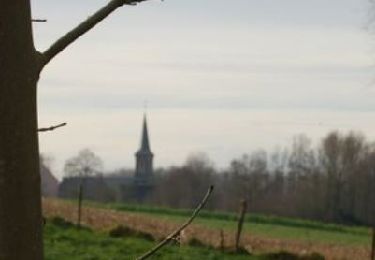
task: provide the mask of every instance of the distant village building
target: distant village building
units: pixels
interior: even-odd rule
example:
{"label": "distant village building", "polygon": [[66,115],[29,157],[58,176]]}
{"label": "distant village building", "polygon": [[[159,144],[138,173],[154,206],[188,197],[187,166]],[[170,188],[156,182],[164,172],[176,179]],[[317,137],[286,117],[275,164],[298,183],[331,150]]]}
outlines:
{"label": "distant village building", "polygon": [[[154,155],[151,150],[147,124],[147,120],[146,115],[144,115],[141,135],[140,146],[138,150],[135,154],[135,171],[123,170],[118,172],[117,174],[85,177],[84,188],[86,195],[87,193],[86,199],[90,199],[94,200],[103,201],[113,200],[118,201],[135,201],[140,202],[144,201],[153,189],[154,185],[153,162]],[[66,198],[74,198],[77,196],[78,188],[80,180],[79,177],[65,177],[59,187],[59,196]]]}
{"label": "distant village building", "polygon": [[59,182],[58,181],[53,175],[49,168],[41,162],[40,165],[41,186],[41,192],[43,197],[57,197],[58,193]]}
{"label": "distant village building", "polygon": [[[82,184],[83,186],[83,197],[85,200],[89,200],[103,202],[109,202],[115,200],[115,196],[114,191],[110,188],[105,179],[101,174],[97,176],[90,176],[84,177]],[[59,197],[66,198],[78,198],[79,186],[81,182],[81,177],[65,177],[59,186]]]}

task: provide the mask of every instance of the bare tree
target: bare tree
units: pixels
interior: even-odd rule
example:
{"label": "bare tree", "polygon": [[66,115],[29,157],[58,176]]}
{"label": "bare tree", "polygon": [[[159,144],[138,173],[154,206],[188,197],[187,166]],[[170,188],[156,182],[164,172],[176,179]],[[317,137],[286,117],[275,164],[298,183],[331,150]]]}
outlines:
{"label": "bare tree", "polygon": [[103,167],[102,161],[95,153],[90,150],[86,148],[80,151],[78,155],[69,159],[65,163],[64,170],[65,176],[70,177],[78,177],[82,179],[86,177],[93,176],[101,172]]}
{"label": "bare tree", "polygon": [[[288,173],[287,177],[288,185],[288,200],[290,203],[290,213],[294,215],[297,214],[309,214],[309,208],[313,208],[314,201],[317,197],[307,195],[316,193],[315,190],[318,187],[311,185],[313,184],[312,179],[316,166],[316,159],[315,154],[311,146],[311,140],[303,134],[294,136],[288,162]],[[309,207],[305,206],[309,204]]]}
{"label": "bare tree", "polygon": [[[240,158],[232,161],[229,170],[229,174],[231,177],[231,189],[234,195],[233,200],[235,202],[241,199],[245,199],[248,201],[250,210],[254,211],[260,207],[262,207],[263,201],[262,202],[263,193],[267,187],[268,179],[268,165],[267,154],[264,150],[259,150],[254,152],[250,155],[244,155]],[[233,210],[237,208],[236,202],[233,206]]]}
{"label": "bare tree", "polygon": [[[212,183],[215,170],[207,156],[203,154],[195,154],[190,156],[189,156],[185,164],[180,167],[173,167],[168,170],[168,172],[158,184],[152,197],[158,200],[162,204],[173,207],[189,208],[192,207],[198,203],[200,199],[199,195],[205,190],[208,185]],[[212,204],[208,202],[207,208],[211,208]]]}
{"label": "bare tree", "polygon": [[362,171],[361,166],[365,161],[367,147],[366,147],[364,138],[360,134],[350,133],[347,135],[342,135],[337,132],[331,132],[323,140],[320,152],[320,159],[323,170],[326,174],[327,178],[326,197],[326,207],[330,212],[330,218],[335,220],[352,222],[356,220],[356,201],[359,202],[358,197],[360,196],[359,179]]}
{"label": "bare tree", "polygon": [[[301,134],[294,137],[288,163],[289,163],[290,174],[294,180],[292,181],[297,183],[299,179],[309,174],[314,165],[315,159],[311,145],[311,140],[306,136]],[[296,183],[292,186],[294,190]]]}
{"label": "bare tree", "polygon": [[0,4],[0,116],[1,123],[0,132],[0,259],[21,259],[38,260],[43,259],[42,230],[41,201],[39,166],[39,155],[37,129],[37,85],[41,71],[55,56],[118,8],[124,5],[133,5],[146,0],[112,0],[94,14],[68,33],[59,39],[44,52],[35,51],[31,25],[32,21],[30,4],[29,0],[14,1],[10,0],[2,0]]}
{"label": "bare tree", "polygon": [[78,214],[77,212],[78,218],[77,223],[80,228],[81,222],[82,210],[82,202],[84,195],[84,186],[86,178],[100,173],[102,169],[102,160],[91,151],[89,149],[85,149],[79,152],[78,156],[68,159],[65,164],[64,169],[65,175],[69,177],[79,177],[78,192]]}

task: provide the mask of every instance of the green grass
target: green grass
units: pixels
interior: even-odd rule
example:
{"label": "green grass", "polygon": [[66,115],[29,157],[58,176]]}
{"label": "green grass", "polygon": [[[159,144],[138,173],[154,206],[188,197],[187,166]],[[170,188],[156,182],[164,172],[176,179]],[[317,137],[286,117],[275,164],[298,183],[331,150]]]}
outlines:
{"label": "green grass", "polygon": [[[303,240],[315,243],[325,243],[349,245],[369,245],[371,241],[370,231],[367,227],[338,225],[306,220],[254,214],[248,214],[245,219],[244,231],[258,236],[296,240]],[[149,215],[170,221],[181,222],[191,215],[192,210],[182,209],[175,209],[159,207],[153,207],[141,205],[117,204],[106,204],[106,205],[88,202],[88,205],[110,208],[120,211],[131,212]],[[236,214],[224,212],[219,212],[202,210],[194,223],[208,227],[227,230],[235,230],[237,226],[237,218]]]}
{"label": "green grass", "polygon": [[[92,231],[88,229],[82,229],[78,230],[75,226],[58,223],[54,224],[48,221],[44,228],[45,260],[118,260],[135,259],[154,246],[156,242],[152,242],[138,238],[133,237],[121,238],[111,238],[106,234]],[[168,245],[160,250],[152,259],[179,259],[183,260],[192,259],[225,259],[242,260],[246,259],[250,260],[260,259],[254,256],[227,254],[209,248],[184,246],[182,247]]]}
{"label": "green grass", "polygon": [[[292,227],[298,227],[321,230],[332,231],[346,233],[357,233],[362,234],[367,232],[367,228],[363,227],[345,226],[343,225],[329,224],[316,221],[282,217],[269,215],[269,216],[258,214],[248,214],[245,219],[245,222],[260,224],[268,224],[285,226]],[[120,211],[137,212],[147,213],[160,215],[183,216],[190,216],[192,211],[189,209],[176,209],[168,208],[126,204],[108,204],[109,207]],[[209,219],[231,221],[237,221],[237,215],[233,213],[228,212],[212,211],[202,210],[199,215],[200,218]]]}
{"label": "green grass", "polygon": [[[295,227],[276,224],[263,224],[247,222],[244,225],[244,232],[263,237],[307,241],[315,243],[326,243],[348,245],[370,245],[371,238],[368,232],[361,233],[355,232],[344,232],[324,230],[305,227]],[[233,231],[237,229],[237,222],[213,219],[209,219],[199,217],[193,222],[208,227],[230,231]],[[159,215],[160,218],[169,221],[181,222],[185,220],[185,217],[165,215]]]}

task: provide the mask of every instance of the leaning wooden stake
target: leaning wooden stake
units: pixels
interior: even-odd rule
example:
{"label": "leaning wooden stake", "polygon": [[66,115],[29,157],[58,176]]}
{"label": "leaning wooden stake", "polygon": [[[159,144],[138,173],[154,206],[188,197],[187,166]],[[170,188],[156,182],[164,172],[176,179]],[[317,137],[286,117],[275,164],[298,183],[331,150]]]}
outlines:
{"label": "leaning wooden stake", "polygon": [[235,246],[235,251],[238,252],[239,250],[240,235],[241,235],[243,224],[244,219],[247,207],[247,205],[246,200],[242,200],[240,204],[240,213],[238,221],[238,226],[236,235]]}
{"label": "leaning wooden stake", "polygon": [[375,260],[375,224],[372,229],[372,243],[371,256],[371,260]]}
{"label": "leaning wooden stake", "polygon": [[198,206],[194,211],[191,217],[182,225],[169,235],[161,242],[149,251],[147,252],[143,255],[137,258],[137,260],[141,260],[146,259],[151,256],[164,246],[170,241],[180,234],[180,232],[186,228],[189,224],[191,224],[200,211],[205,205],[213,190],[214,186],[211,185],[208,190],[205,196],[201,202]]}
{"label": "leaning wooden stake", "polygon": [[83,189],[82,180],[79,185],[78,202],[78,218],[77,225],[79,229],[81,226],[81,221],[82,205]]}
{"label": "leaning wooden stake", "polygon": [[224,252],[225,246],[224,233],[223,229],[220,229],[220,243],[219,247],[220,245],[220,249],[223,253]]}

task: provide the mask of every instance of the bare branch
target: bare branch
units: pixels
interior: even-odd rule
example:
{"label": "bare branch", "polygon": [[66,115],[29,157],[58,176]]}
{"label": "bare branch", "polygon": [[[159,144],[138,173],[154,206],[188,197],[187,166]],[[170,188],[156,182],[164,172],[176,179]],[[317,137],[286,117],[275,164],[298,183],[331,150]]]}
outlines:
{"label": "bare branch", "polygon": [[111,0],[108,4],[89,17],[75,28],[59,39],[55,43],[51,45],[49,49],[43,52],[42,64],[40,64],[40,70],[53,59],[56,55],[64,50],[68,46],[91,29],[97,24],[103,20],[116,9],[125,5],[135,5],[140,2],[147,1],[145,0]]}
{"label": "bare branch", "polygon": [[56,125],[44,128],[39,128],[38,131],[39,132],[53,131],[54,129],[65,126],[66,125],[68,124],[64,122],[65,123],[63,123]]}
{"label": "bare branch", "polygon": [[162,241],[148,252],[138,258],[137,259],[137,260],[141,260],[146,259],[151,256],[164,246],[170,241],[174,239],[177,235],[189,225],[190,225],[195,218],[203,207],[204,207],[213,190],[214,187],[215,186],[211,185],[208,190],[205,196],[201,202],[198,206],[194,211],[191,217],[182,225],[169,235]]}
{"label": "bare branch", "polygon": [[32,19],[32,22],[47,22],[47,19]]}

